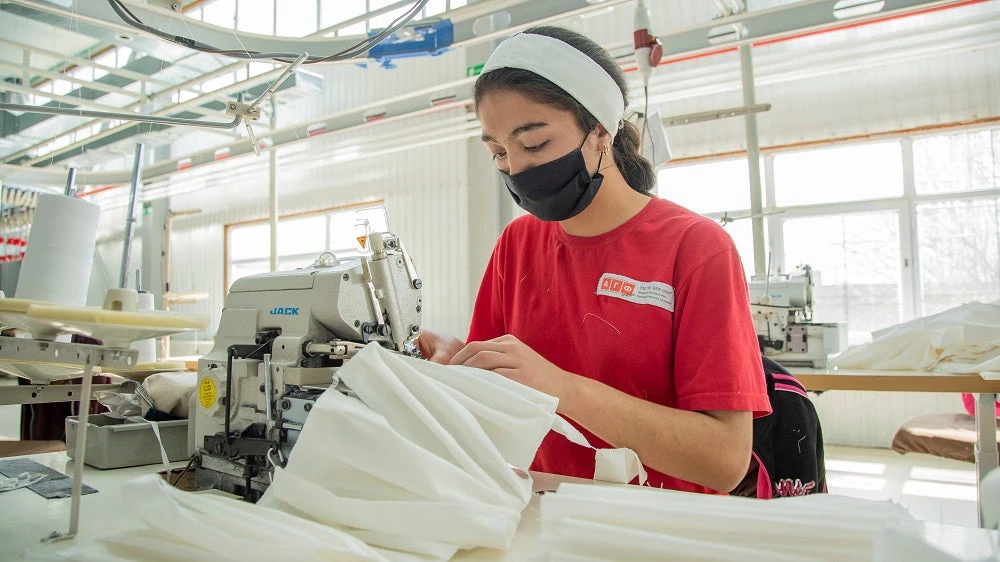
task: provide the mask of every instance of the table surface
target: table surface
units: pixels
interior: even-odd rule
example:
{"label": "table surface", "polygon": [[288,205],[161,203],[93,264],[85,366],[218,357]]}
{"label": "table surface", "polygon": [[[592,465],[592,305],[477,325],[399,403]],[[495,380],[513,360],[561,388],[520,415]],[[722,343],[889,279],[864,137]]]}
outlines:
{"label": "table surface", "polygon": [[911,392],[959,392],[1000,394],[1000,380],[985,379],[977,374],[962,375],[919,371],[887,371],[844,369],[829,370],[802,368],[788,369],[807,389],[812,391],[827,390],[894,391]]}
{"label": "table surface", "polygon": [[[38,549],[39,554],[71,546],[72,541],[43,545],[39,540],[56,530],[64,532],[68,529],[70,498],[47,500],[26,488],[0,493],[0,560],[22,560],[26,548]],[[113,470],[102,470],[84,466],[84,482],[98,489],[98,493],[82,496],[79,538],[89,538],[112,532],[144,528],[141,523],[131,518],[120,492],[121,483],[137,476],[158,472],[162,468],[160,464]],[[924,523],[924,537],[931,544],[955,556],[968,559],[982,559],[995,556],[1000,548],[1000,532],[967,527],[930,523]],[[482,548],[458,553],[454,561],[523,561],[535,550],[540,527],[539,495],[535,495],[524,511],[511,548],[506,552]],[[62,453],[47,453],[25,457],[70,475],[73,462]],[[553,490],[562,482],[583,480],[535,473],[535,490]],[[174,463],[175,468],[185,463]]]}

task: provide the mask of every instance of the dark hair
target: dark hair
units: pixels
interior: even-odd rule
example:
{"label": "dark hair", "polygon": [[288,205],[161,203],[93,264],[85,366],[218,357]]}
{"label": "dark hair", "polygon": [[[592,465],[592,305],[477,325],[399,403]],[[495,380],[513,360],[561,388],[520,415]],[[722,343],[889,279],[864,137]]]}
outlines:
{"label": "dark hair", "polygon": [[[583,131],[590,131],[600,122],[572,96],[548,80],[530,71],[511,68],[501,68],[481,75],[474,85],[474,101],[477,107],[484,96],[491,91],[507,89],[518,91],[540,103],[553,106],[572,113]],[[636,191],[647,195],[654,186],[656,178],[651,163],[639,153],[641,138],[637,127],[627,120],[623,120],[623,127],[617,131],[613,144],[614,161],[630,187]],[[610,75],[622,92],[624,103],[628,106],[627,82],[623,72],[604,49],[589,38],[568,29],[552,26],[539,26],[527,29],[524,33],[547,36],[564,42],[590,57]]]}

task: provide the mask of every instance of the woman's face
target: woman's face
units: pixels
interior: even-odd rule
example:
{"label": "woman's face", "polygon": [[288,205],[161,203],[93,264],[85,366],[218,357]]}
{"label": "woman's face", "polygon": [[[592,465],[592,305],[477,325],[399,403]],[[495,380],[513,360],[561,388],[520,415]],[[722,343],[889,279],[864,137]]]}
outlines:
{"label": "woman's face", "polygon": [[512,175],[554,160],[582,147],[588,171],[595,173],[599,151],[597,130],[585,135],[571,112],[536,102],[519,92],[504,89],[491,92],[482,97],[477,108],[483,132],[482,139],[500,170]]}

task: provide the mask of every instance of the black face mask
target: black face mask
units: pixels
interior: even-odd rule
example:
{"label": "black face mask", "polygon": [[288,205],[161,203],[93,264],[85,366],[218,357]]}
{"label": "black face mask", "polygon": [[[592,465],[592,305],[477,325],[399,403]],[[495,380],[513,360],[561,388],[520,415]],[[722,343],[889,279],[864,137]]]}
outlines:
{"label": "black face mask", "polygon": [[522,208],[539,219],[545,221],[560,221],[569,219],[579,214],[593,201],[604,178],[600,171],[600,157],[598,164],[598,172],[591,176],[586,167],[581,145],[578,149],[554,160],[513,175],[500,171],[506,185],[515,202]]}

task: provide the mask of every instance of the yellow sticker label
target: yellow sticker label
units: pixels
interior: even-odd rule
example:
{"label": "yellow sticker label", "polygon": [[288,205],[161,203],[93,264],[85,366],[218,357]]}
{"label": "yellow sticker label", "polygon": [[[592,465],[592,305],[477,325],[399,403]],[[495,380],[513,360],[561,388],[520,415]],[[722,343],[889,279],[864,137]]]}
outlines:
{"label": "yellow sticker label", "polygon": [[215,404],[216,398],[216,386],[214,381],[211,377],[207,376],[201,380],[199,387],[199,398],[201,406],[206,409],[210,408]]}
{"label": "yellow sticker label", "polygon": [[363,235],[365,236],[360,236],[356,237],[357,240],[359,244],[362,249],[366,249],[367,243],[367,235]]}

